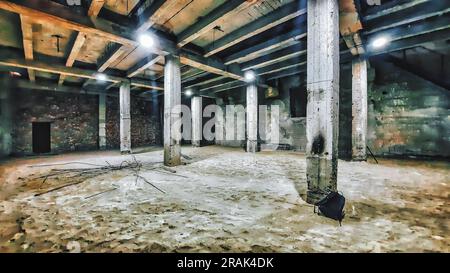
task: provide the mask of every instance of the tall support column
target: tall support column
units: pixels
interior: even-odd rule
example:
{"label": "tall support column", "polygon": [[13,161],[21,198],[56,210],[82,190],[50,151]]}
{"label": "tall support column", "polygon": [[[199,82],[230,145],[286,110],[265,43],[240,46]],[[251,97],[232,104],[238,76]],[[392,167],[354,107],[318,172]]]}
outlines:
{"label": "tall support column", "polygon": [[257,145],[258,123],[258,98],[257,87],[256,83],[252,83],[247,86],[246,99],[247,106],[246,109],[246,114],[247,148],[247,152],[253,153],[257,152]]}
{"label": "tall support column", "polygon": [[225,109],[224,102],[222,98],[216,98],[216,103],[217,107],[215,115],[215,144],[218,145],[222,145],[224,144],[225,134],[225,120],[224,115]]}
{"label": "tall support column", "polygon": [[328,192],[337,190],[338,129],[339,101],[339,11],[338,0],[308,0],[307,15],[307,29],[308,33],[307,40],[307,90],[308,94],[307,111],[307,145],[306,149],[307,163],[307,181],[308,185],[307,202],[314,203],[318,201]]}
{"label": "tall support column", "polygon": [[191,100],[192,125],[192,138],[191,142],[194,147],[200,147],[202,138],[202,97],[198,96],[194,96]]}
{"label": "tall support column", "polygon": [[131,153],[131,126],[130,103],[130,82],[122,82],[120,88],[120,147],[121,153]]}
{"label": "tall support column", "polygon": [[181,164],[181,149],[180,145],[181,141],[181,84],[180,61],[178,56],[171,55],[167,55],[165,59],[164,78],[164,164],[167,166],[176,166]]}
{"label": "tall support column", "polygon": [[367,119],[367,111],[368,107],[367,94],[367,60],[361,58],[353,59],[352,68],[352,158],[356,161],[366,161],[367,159],[366,149]]}
{"label": "tall support column", "polygon": [[102,93],[100,94],[99,95],[99,149],[101,150],[105,150],[106,148],[106,94]]}

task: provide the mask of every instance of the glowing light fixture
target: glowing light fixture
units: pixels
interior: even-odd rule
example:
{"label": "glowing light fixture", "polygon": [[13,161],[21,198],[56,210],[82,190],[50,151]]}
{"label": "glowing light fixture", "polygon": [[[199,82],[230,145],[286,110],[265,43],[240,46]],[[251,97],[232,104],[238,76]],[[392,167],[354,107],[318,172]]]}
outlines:
{"label": "glowing light fixture", "polygon": [[385,36],[381,36],[372,41],[372,44],[373,48],[378,49],[382,48],[388,45],[389,43],[389,38]]}
{"label": "glowing light fixture", "polygon": [[144,47],[147,48],[152,48],[155,42],[154,38],[150,35],[145,33],[146,34],[140,34],[138,38],[139,43]]}
{"label": "glowing light fixture", "polygon": [[185,93],[186,96],[192,96],[193,92],[191,90],[187,90]]}
{"label": "glowing light fixture", "polygon": [[246,82],[252,82],[256,79],[256,75],[254,71],[250,70],[248,71],[246,71],[244,75],[244,77]]}
{"label": "glowing light fixture", "polygon": [[100,74],[96,74],[96,79],[99,81],[103,82],[107,80],[107,76],[105,74],[99,73]]}

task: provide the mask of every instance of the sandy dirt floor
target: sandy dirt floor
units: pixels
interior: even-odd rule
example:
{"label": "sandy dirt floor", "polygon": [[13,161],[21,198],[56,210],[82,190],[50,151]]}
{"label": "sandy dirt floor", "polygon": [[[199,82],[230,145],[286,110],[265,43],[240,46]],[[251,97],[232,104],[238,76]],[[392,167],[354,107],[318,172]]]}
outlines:
{"label": "sandy dirt floor", "polygon": [[[380,164],[339,161],[338,188],[347,197],[346,214],[342,227],[336,222],[313,213],[313,207],[305,203],[301,197],[306,189],[305,170],[306,164],[304,155],[288,151],[264,152],[253,155],[238,149],[211,146],[200,148],[183,147],[185,165],[171,168],[174,172],[162,167],[162,150],[143,150],[133,156],[143,165],[138,174],[165,192],[161,192],[127,169],[113,171],[94,177],[82,173],[76,177],[58,176],[45,178],[53,169],[92,168],[96,165],[120,165],[123,161],[134,162],[132,156],[112,151],[80,153],[43,157],[16,159],[0,162],[0,252],[7,252],[324,252],[450,252],[449,221],[450,163],[396,160],[380,160]],[[74,181],[84,182],[38,196],[34,195]]]}

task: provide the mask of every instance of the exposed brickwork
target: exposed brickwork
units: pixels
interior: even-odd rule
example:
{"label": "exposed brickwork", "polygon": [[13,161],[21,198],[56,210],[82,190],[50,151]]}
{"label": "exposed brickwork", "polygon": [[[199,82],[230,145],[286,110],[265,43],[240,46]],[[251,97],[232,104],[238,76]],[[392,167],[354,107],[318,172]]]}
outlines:
{"label": "exposed brickwork", "polygon": [[[133,96],[131,98],[131,133],[132,147],[136,147],[148,145],[160,145],[161,131],[159,120],[159,116],[152,114],[153,103]],[[119,99],[116,97],[107,97],[106,106],[106,130],[107,148],[119,148],[120,144],[120,133],[119,124],[120,120],[119,105]]]}
{"label": "exposed brickwork", "polygon": [[13,152],[16,154],[32,154],[32,122],[51,122],[51,146],[52,152],[59,152],[85,150],[95,150],[98,146],[98,96],[92,95],[79,95],[75,94],[30,90],[15,90],[13,99],[14,103],[13,128]]}

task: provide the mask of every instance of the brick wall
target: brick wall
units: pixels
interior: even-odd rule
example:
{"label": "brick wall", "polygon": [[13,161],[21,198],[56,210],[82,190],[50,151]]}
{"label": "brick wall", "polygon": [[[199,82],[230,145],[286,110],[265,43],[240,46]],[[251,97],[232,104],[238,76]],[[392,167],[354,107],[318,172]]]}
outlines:
{"label": "brick wall", "polygon": [[94,95],[80,95],[76,94],[30,90],[16,89],[13,96],[14,103],[13,126],[13,153],[20,155],[32,153],[32,122],[51,122],[51,146],[52,152],[78,151],[81,150],[95,150],[98,146],[98,96]]}
{"label": "brick wall", "polygon": [[[157,104],[153,105],[153,103],[149,101],[144,101],[143,99],[131,96],[131,137],[132,147],[136,147],[148,145],[161,145],[161,139],[162,127],[160,126],[159,115],[157,115],[159,110],[154,112],[152,108],[158,106]],[[120,148],[120,121],[119,98],[115,97],[107,97],[106,104],[106,132],[107,148]]]}

